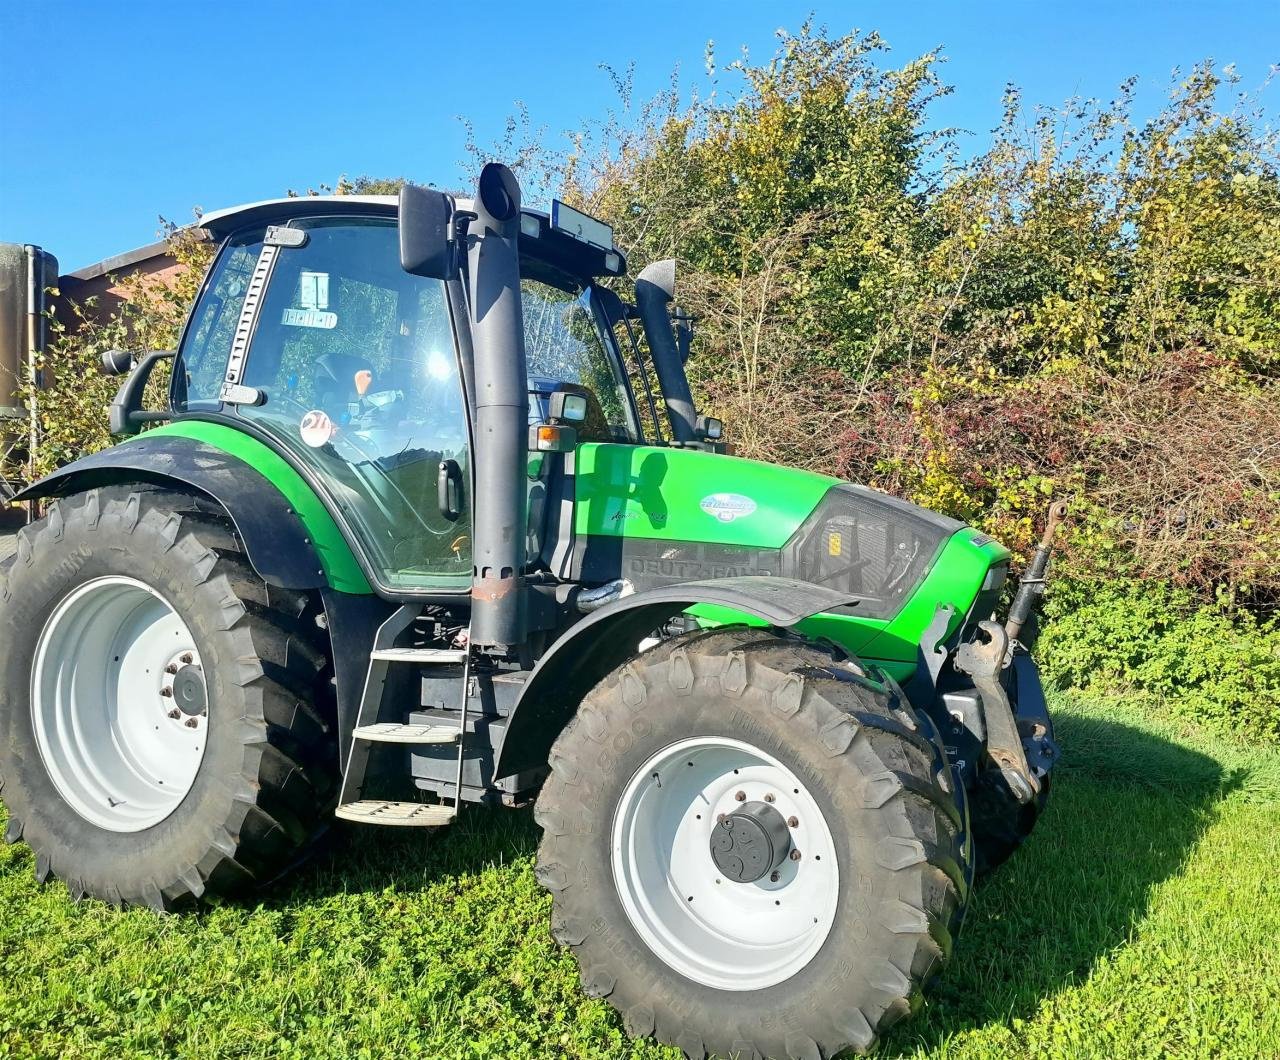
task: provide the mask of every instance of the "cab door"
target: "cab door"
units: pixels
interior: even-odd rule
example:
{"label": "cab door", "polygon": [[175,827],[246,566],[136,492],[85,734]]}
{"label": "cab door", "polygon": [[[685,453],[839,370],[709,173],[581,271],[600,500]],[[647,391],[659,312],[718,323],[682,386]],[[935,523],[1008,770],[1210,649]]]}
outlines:
{"label": "cab door", "polygon": [[397,226],[391,218],[319,217],[292,221],[290,227],[304,233],[278,249],[246,355],[241,384],[260,392],[262,403],[235,405],[235,413],[267,434],[327,493],[358,541],[382,589],[398,592],[467,588],[471,573],[468,421],[445,288],[442,282],[411,275],[400,269]]}

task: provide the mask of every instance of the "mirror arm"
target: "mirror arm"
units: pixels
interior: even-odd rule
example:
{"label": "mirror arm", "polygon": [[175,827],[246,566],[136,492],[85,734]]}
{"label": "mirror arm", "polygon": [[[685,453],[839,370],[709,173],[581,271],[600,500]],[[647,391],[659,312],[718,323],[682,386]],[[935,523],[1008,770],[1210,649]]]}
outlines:
{"label": "mirror arm", "polygon": [[150,422],[162,422],[172,418],[171,412],[149,412],[141,410],[146,386],[155,366],[159,361],[175,358],[175,350],[153,350],[146,353],[121,385],[109,407],[109,431],[114,436],[132,436],[139,433],[143,424]]}

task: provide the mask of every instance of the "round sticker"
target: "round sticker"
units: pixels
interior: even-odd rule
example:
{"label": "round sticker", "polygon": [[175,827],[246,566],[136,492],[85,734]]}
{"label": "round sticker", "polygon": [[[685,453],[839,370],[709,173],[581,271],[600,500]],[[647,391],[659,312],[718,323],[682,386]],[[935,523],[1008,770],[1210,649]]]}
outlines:
{"label": "round sticker", "polygon": [[320,448],[329,442],[335,432],[335,427],[329,416],[323,410],[313,410],[306,413],[303,417],[300,424],[300,435],[305,444],[314,448]]}
{"label": "round sticker", "polygon": [[703,498],[700,503],[701,510],[723,522],[732,522],[738,518],[752,514],[757,509],[757,503],[751,498],[737,493],[714,493]]}

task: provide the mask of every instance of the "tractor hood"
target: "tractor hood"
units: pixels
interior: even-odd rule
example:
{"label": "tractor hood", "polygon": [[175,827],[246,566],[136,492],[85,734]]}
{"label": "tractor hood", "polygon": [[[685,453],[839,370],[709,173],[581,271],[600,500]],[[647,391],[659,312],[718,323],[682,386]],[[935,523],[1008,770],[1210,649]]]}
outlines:
{"label": "tractor hood", "polygon": [[588,582],[624,577],[638,589],[691,580],[742,575],[780,575],[809,581],[860,596],[859,616],[889,620],[899,613],[962,524],[887,495],[826,476],[693,449],[591,444],[579,448],[575,471],[575,554],[580,558],[579,578]]}

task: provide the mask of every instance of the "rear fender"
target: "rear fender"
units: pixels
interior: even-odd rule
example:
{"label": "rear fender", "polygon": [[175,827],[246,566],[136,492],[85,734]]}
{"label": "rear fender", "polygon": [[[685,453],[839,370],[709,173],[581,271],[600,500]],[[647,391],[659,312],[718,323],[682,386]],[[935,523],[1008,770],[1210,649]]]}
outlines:
{"label": "rear fender", "polygon": [[293,589],[318,589],[329,585],[324,562],[314,546],[312,534],[287,499],[274,484],[248,464],[212,446],[185,437],[156,435],[125,443],[71,463],[20,492],[14,500],[20,501],[67,496],[103,486],[138,482],[203,493],[217,502],[231,517],[252,567],[267,583]]}
{"label": "rear fender", "polygon": [[545,765],[553,742],[574,714],[586,693],[608,673],[638,653],[640,642],[672,618],[698,603],[721,605],[759,618],[774,628],[790,628],[818,613],[857,603],[859,598],[806,582],[776,577],[757,576],[698,581],[654,589],[623,598],[596,611],[569,628],[538,661],[513,707],[496,761],[494,776],[498,779]]}

